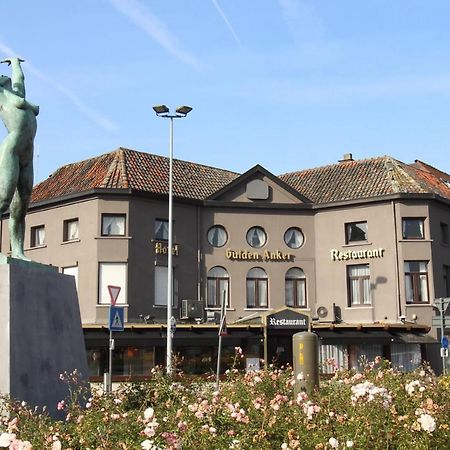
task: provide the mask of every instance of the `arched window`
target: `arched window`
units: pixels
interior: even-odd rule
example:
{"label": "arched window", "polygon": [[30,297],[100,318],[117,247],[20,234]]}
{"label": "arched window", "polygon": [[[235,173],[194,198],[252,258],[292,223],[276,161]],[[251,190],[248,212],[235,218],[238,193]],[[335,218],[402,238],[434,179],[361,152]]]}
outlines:
{"label": "arched window", "polygon": [[229,306],[229,275],[226,269],[219,266],[211,268],[208,272],[207,277],[207,307],[212,308],[220,308],[222,300],[223,293],[225,290],[226,305]]}
{"label": "arched window", "polygon": [[289,269],[286,273],[285,278],[285,298],[286,306],[295,307],[306,307],[306,277],[303,270],[299,268],[293,268]]}
{"label": "arched window", "polygon": [[268,308],[268,279],[267,274],[263,268],[256,267],[249,270],[247,274],[246,284],[247,298],[247,308]]}

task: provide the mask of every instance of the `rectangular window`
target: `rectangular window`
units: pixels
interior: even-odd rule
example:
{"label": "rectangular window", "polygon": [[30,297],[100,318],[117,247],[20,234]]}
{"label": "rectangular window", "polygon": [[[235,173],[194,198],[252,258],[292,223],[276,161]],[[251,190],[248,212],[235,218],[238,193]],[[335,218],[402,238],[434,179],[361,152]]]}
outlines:
{"label": "rectangular window", "polygon": [[124,236],[125,234],[126,214],[102,214],[102,227],[101,236]]}
{"label": "rectangular window", "polygon": [[348,352],[346,346],[342,345],[320,344],[320,366],[322,373],[327,374],[332,374],[339,370],[343,370],[348,369]]}
{"label": "rectangular window", "polygon": [[391,362],[393,368],[402,372],[409,372],[414,370],[419,367],[422,363],[422,356],[420,346],[420,344],[392,343],[391,346]]}
{"label": "rectangular window", "polygon": [[68,220],[65,220],[63,224],[63,241],[65,242],[69,241],[76,240],[79,238],[79,220],[77,219],[72,219]]}
{"label": "rectangular window", "polygon": [[222,303],[222,297],[225,291],[225,298],[226,306],[229,307],[229,278],[207,278],[207,307],[212,308],[220,308]]}
{"label": "rectangular window", "polygon": [[160,240],[167,241],[168,239],[168,235],[169,229],[168,231],[169,225],[168,220],[155,219],[155,227],[154,232],[155,236],[155,240]]}
{"label": "rectangular window", "polygon": [[306,279],[288,279],[288,277],[285,281],[285,292],[286,306],[293,307],[306,307]]}
{"label": "rectangular window", "polygon": [[30,247],[36,247],[41,246],[45,244],[45,228],[44,224],[39,226],[31,227],[31,232]]}
{"label": "rectangular window", "polygon": [[247,278],[247,308],[268,308],[268,295],[267,297],[268,290],[268,286],[267,279],[251,279]]}
{"label": "rectangular window", "polygon": [[404,218],[402,221],[402,233],[403,239],[424,239],[424,218]]}
{"label": "rectangular window", "polygon": [[126,282],[127,278],[127,263],[117,262],[99,263],[99,304],[111,304],[111,299],[107,285],[118,286],[121,288],[119,295],[116,301],[116,304],[127,304],[127,286]]}
{"label": "rectangular window", "polygon": [[449,245],[448,244],[450,243],[449,239],[449,235],[448,224],[442,222],[440,223],[441,237],[441,243]]}
{"label": "rectangular window", "polygon": [[346,240],[347,244],[355,242],[366,242],[368,239],[368,229],[366,221],[362,221],[358,222],[349,223],[345,224]]}
{"label": "rectangular window", "polygon": [[71,266],[67,267],[63,267],[62,269],[62,273],[64,274],[73,276],[75,279],[76,288],[78,289],[78,266]]}
{"label": "rectangular window", "polygon": [[[165,266],[155,266],[155,275],[154,306],[167,306],[167,299],[168,291],[167,287],[168,277],[168,268]],[[172,270],[172,282],[173,286],[172,297],[172,305],[174,308],[177,304],[177,299],[178,295],[177,290],[177,282],[174,276],[174,270]]]}
{"label": "rectangular window", "polygon": [[450,297],[450,266],[444,265],[443,266],[443,274],[445,290],[445,297]]}
{"label": "rectangular window", "polygon": [[361,265],[352,265],[347,267],[348,286],[349,296],[349,306],[360,305],[371,305],[370,273],[370,269],[368,264]]}
{"label": "rectangular window", "polygon": [[429,303],[428,282],[427,261],[405,261],[404,265],[405,277],[406,303]]}

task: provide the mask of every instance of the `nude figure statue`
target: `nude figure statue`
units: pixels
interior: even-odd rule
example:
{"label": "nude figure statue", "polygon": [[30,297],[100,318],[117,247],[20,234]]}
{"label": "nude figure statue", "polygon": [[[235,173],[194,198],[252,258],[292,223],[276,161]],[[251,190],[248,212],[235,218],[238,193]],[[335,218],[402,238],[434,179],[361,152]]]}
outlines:
{"label": "nude figure statue", "polygon": [[28,102],[25,97],[24,75],[21,66],[22,59],[16,58],[7,58],[0,62],[8,64],[12,69],[11,78],[0,74],[0,116],[7,130],[8,134],[0,144],[0,217],[10,207],[10,213],[9,226],[12,257],[24,260],[30,260],[24,254],[25,217],[31,196],[33,184],[33,143],[37,127],[36,117],[39,112],[39,107]]}

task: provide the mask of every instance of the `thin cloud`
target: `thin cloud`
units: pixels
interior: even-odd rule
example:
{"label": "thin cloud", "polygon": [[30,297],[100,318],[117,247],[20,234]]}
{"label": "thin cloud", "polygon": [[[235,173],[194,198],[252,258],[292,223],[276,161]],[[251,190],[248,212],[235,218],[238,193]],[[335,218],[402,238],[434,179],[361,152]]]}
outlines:
{"label": "thin cloud", "polygon": [[[44,74],[31,63],[27,61],[26,66],[28,71],[38,78],[54,87],[58,91],[70,100],[78,109],[83,115],[96,124],[108,131],[112,132],[118,129],[117,125],[107,118],[86,105],[82,102],[76,94],[68,89],[64,86],[56,82]],[[0,52],[1,52],[8,56],[13,55],[17,55],[17,52],[12,49],[4,43],[0,42]]]}
{"label": "thin cloud", "polygon": [[291,80],[270,82],[258,86],[252,85],[239,93],[243,96],[260,96],[260,92],[265,92],[265,98],[277,103],[292,104],[322,104],[358,102],[417,95],[435,95],[450,94],[450,75],[422,75],[388,79],[374,82],[333,85],[300,86]]}
{"label": "thin cloud", "polygon": [[130,20],[154,40],[170,54],[180,61],[193,67],[197,70],[201,70],[205,67],[197,58],[182,49],[176,36],[171,33],[166,24],[160,20],[144,5],[138,0],[110,0],[110,4],[118,11]]}
{"label": "thin cloud", "polygon": [[242,51],[243,47],[242,44],[239,38],[235,32],[232,26],[224,12],[220,6],[217,0],[212,0],[213,5],[221,16],[234,39],[238,45],[241,49]]}

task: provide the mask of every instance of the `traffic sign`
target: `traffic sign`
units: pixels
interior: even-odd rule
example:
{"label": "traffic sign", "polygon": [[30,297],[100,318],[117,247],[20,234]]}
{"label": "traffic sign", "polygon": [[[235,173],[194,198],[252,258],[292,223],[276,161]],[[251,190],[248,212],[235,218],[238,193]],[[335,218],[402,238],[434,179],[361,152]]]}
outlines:
{"label": "traffic sign", "polygon": [[447,336],[443,336],[441,340],[441,347],[445,349],[448,349],[449,343]]}
{"label": "traffic sign", "polygon": [[111,301],[111,305],[115,305],[121,289],[121,287],[112,285],[108,285],[107,287],[110,295]]}
{"label": "traffic sign", "polygon": [[110,308],[109,321],[109,329],[111,332],[114,331],[124,331],[124,307],[115,306],[111,306]]}

